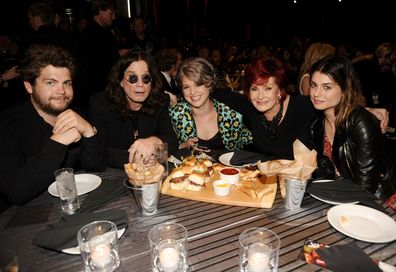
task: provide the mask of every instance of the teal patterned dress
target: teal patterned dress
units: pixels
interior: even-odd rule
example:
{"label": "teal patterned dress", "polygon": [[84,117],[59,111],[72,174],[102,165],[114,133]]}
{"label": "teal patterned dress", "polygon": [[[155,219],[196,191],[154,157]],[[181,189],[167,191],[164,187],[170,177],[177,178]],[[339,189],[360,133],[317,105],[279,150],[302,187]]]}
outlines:
{"label": "teal patterned dress", "polygon": [[[242,150],[246,145],[251,144],[253,139],[250,130],[247,129],[242,120],[242,114],[232,109],[226,105],[213,99],[212,101],[218,114],[218,125],[223,144],[227,150]],[[186,142],[190,138],[198,137],[192,113],[192,107],[187,101],[179,101],[176,105],[169,107],[169,112],[173,126],[178,138],[179,144]]]}

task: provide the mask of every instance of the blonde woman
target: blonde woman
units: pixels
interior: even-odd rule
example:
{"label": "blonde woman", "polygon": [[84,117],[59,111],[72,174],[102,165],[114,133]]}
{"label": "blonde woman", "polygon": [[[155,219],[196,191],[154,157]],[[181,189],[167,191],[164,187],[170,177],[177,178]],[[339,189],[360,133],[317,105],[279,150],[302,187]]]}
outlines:
{"label": "blonde woman", "polygon": [[214,68],[210,62],[203,58],[198,57],[185,60],[182,64],[177,75],[178,86],[181,87],[183,99],[178,102],[175,106],[169,108],[169,112],[173,126],[178,138],[179,144],[179,148],[190,148],[206,150],[242,150],[252,142],[251,132],[246,128],[243,122],[243,115],[239,109],[235,109],[211,97],[216,80]]}
{"label": "blonde woman", "polygon": [[303,63],[301,66],[299,74],[299,90],[302,95],[309,95],[309,87],[310,81],[309,70],[314,63],[319,60],[330,55],[334,55],[336,51],[335,47],[330,44],[317,42],[310,45],[306,52]]}

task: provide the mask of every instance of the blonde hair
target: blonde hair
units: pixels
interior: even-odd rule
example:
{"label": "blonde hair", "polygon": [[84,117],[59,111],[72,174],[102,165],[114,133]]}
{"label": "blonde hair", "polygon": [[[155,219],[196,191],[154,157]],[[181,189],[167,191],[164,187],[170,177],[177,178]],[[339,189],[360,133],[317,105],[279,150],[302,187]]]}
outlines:
{"label": "blonde hair", "polygon": [[392,49],[392,44],[388,42],[383,42],[385,43],[382,43],[377,47],[375,51],[375,56],[376,54],[377,58],[381,58],[385,56],[386,55],[391,53],[393,48]]}
{"label": "blonde hair", "polygon": [[319,60],[325,57],[332,55],[334,55],[336,51],[335,47],[328,43],[322,43],[318,42],[310,45],[305,54],[304,61],[302,65],[301,66],[299,74],[299,81],[300,81],[303,75],[309,72],[310,69],[313,64]]}

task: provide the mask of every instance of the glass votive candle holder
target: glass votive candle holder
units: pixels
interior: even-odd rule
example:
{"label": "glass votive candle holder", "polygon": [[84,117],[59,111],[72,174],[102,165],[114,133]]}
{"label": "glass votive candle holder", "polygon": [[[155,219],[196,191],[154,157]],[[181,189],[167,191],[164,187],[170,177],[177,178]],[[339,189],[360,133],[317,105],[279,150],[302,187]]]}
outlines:
{"label": "glass votive candle holder", "polygon": [[184,272],[188,270],[187,257],[187,240],[188,234],[186,228],[182,225],[178,223],[165,222],[154,227],[150,230],[148,236],[150,243],[150,249],[152,272]]}
{"label": "glass votive candle holder", "polygon": [[120,260],[118,252],[117,241],[118,243],[117,229],[116,225],[110,221],[95,221],[86,225],[79,230],[77,237],[81,254],[85,268],[85,271],[99,272],[110,272],[115,270],[120,264]]}
{"label": "glass votive candle holder", "polygon": [[280,242],[280,240],[277,234],[270,230],[265,228],[252,228],[246,230],[242,232],[239,238],[239,247],[240,251],[239,255],[240,259],[240,272],[258,272],[277,271],[278,265]]}

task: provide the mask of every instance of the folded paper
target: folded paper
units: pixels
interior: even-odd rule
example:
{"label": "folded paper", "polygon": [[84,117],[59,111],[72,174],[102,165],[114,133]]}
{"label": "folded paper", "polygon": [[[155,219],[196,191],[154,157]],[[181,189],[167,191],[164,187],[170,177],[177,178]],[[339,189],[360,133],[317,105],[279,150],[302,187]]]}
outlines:
{"label": "folded paper", "polygon": [[284,177],[293,177],[301,179],[308,180],[317,167],[317,163],[316,159],[317,153],[315,150],[309,150],[300,140],[295,140],[293,144],[293,148],[294,160],[273,160],[265,162],[260,162],[257,164],[261,174],[268,175],[266,176],[278,175],[280,188],[282,197],[285,197]]}

